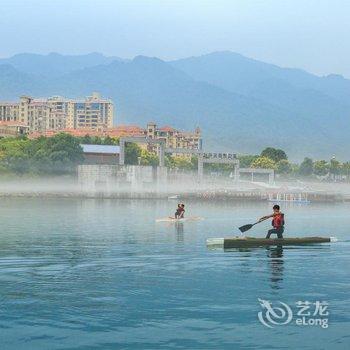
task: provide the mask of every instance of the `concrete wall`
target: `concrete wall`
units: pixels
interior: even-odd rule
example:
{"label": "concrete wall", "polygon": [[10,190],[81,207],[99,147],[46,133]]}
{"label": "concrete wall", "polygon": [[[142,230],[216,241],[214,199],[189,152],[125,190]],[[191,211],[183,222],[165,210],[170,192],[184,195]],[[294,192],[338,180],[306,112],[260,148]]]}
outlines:
{"label": "concrete wall", "polygon": [[157,188],[157,185],[166,183],[167,169],[159,167],[154,168],[150,166],[118,165],[92,165],[84,164],[78,166],[77,171],[79,185],[83,191],[100,192],[111,192],[121,190],[143,190],[151,188]]}

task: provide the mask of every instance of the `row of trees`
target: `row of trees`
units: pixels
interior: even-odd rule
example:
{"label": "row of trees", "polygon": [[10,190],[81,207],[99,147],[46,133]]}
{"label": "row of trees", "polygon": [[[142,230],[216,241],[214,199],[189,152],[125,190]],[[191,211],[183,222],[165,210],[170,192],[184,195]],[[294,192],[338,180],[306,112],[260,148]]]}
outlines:
{"label": "row of trees", "polygon": [[300,165],[299,173],[302,175],[307,176],[315,175],[320,176],[326,176],[328,175],[332,177],[339,175],[344,175],[348,177],[350,174],[350,162],[346,162],[342,163],[334,158],[329,161],[323,160],[318,160],[314,161],[310,158],[305,158],[303,162]]}
{"label": "row of trees", "polygon": [[[278,174],[289,176],[321,176],[350,175],[350,162],[342,163],[333,158],[329,161],[323,160],[318,160],[314,161],[310,158],[306,157],[300,164],[293,163],[289,161],[287,155],[283,150],[270,147],[263,150],[259,155],[249,155],[239,156],[241,167],[264,168],[274,169]],[[134,144],[127,144],[126,155],[130,164],[138,164],[139,159],[141,165],[158,165],[158,156],[143,149]],[[197,170],[197,157],[190,158],[178,156],[173,157],[166,155],[166,166],[170,168],[175,168],[189,170]],[[205,169],[209,171],[225,172],[228,173],[232,172],[232,166],[228,164],[205,164]]]}
{"label": "row of trees", "polygon": [[[29,139],[25,137],[15,138],[0,138],[0,174],[10,174],[14,173],[19,175],[26,174],[59,174],[74,174],[77,165],[83,162],[83,152],[80,144],[118,145],[119,141],[117,138],[105,137],[106,138],[85,136],[80,138],[72,136],[68,134],[61,133],[51,137],[40,137],[36,139]],[[131,143],[127,143],[125,151],[125,163],[133,165],[137,164],[154,166],[158,165],[158,158],[156,154],[140,147],[136,144]],[[175,168],[191,170],[197,166],[196,159],[183,157],[174,157],[166,155],[166,165],[171,168]]]}
{"label": "row of trees", "polygon": [[334,158],[328,161],[326,160],[314,160],[307,157],[299,164],[289,162],[287,155],[283,150],[269,147],[262,151],[260,155],[248,155],[240,157],[240,161],[241,167],[264,168],[272,168],[279,174],[298,176],[317,176],[321,177],[341,175],[350,176],[350,162],[346,162],[342,163]]}
{"label": "row of trees", "polygon": [[[80,143],[93,144],[118,145],[120,140],[108,136],[103,138],[86,136],[79,138],[63,133],[48,138],[42,137],[36,139],[20,138],[0,138],[0,172],[22,174],[26,173],[41,174],[67,174],[75,172],[76,165],[83,161],[83,153]],[[341,163],[334,158],[330,160],[314,160],[306,157],[300,164],[290,163],[284,150],[268,147],[258,155],[245,155],[239,157],[241,167],[266,168],[275,169],[277,173],[289,176],[323,176],[350,175],[350,162]],[[136,144],[126,143],[125,158],[126,164],[135,164],[157,166],[158,158],[156,154],[145,149]],[[167,155],[165,161],[167,167],[194,171],[197,167],[197,157],[192,157]],[[207,171],[219,171],[228,173],[232,171],[232,166],[223,164],[205,164]]]}
{"label": "row of trees", "polygon": [[74,172],[76,164],[83,161],[83,153],[79,143],[79,139],[63,133],[50,138],[42,137],[33,140],[25,138],[4,138],[0,139],[0,169],[1,173],[14,173],[21,174],[28,173],[39,174],[44,173],[48,174],[53,173],[62,174]]}

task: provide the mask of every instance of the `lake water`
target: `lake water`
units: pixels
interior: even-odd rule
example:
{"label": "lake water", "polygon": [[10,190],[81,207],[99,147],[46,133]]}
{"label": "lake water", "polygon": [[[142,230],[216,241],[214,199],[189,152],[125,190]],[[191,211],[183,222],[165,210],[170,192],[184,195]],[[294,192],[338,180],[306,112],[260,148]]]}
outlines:
{"label": "lake water", "polygon": [[[335,235],[340,241],[333,244],[294,248],[256,249],[241,251],[208,250],[205,244],[206,238],[229,236],[237,233],[237,226],[252,222],[258,217],[270,212],[271,203],[254,204],[186,203],[187,215],[203,216],[206,220],[181,224],[155,223],[155,219],[173,214],[177,202],[143,200],[137,201],[9,198],[1,200],[0,267],[0,348],[5,350],[78,349],[305,349],[350,349],[350,205],[317,205],[284,207],[287,225],[285,236]],[[323,308],[323,317],[328,319],[328,329],[317,325],[297,325],[298,301],[318,302],[325,301],[330,305]],[[258,298],[270,301],[274,306],[288,305],[294,317],[288,324],[274,325],[265,320],[271,329],[258,320],[258,313],[263,311]],[[262,236],[271,224],[267,222],[256,226],[248,234],[254,236]],[[316,305],[311,305],[308,311],[315,312]]]}

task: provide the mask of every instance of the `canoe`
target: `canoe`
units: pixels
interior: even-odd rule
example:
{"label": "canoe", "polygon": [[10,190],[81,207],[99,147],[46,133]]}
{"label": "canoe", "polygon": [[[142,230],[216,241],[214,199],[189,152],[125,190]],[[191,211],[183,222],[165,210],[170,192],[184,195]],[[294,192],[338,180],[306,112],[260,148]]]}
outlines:
{"label": "canoe", "polygon": [[173,218],[175,217],[170,217],[158,219],[156,219],[156,222],[178,222],[195,221],[199,221],[204,219],[202,217],[198,217],[194,216],[192,217],[187,217],[179,219]]}
{"label": "canoe", "polygon": [[231,238],[215,238],[207,239],[207,246],[216,247],[223,247],[224,249],[233,248],[257,247],[266,246],[285,246],[302,245],[324,243],[328,243],[334,240],[329,237],[311,237],[289,238],[284,238],[280,239],[276,238],[268,239],[264,238],[246,237],[233,237]]}

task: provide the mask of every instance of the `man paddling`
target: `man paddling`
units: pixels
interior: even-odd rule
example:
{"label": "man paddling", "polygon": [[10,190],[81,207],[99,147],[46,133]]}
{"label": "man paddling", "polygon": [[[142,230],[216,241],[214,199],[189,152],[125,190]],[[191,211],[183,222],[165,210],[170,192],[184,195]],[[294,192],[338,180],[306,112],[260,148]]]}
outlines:
{"label": "man paddling", "polygon": [[266,240],[270,238],[271,234],[277,234],[277,238],[283,238],[284,226],[284,215],[280,210],[280,206],[278,205],[274,205],[273,208],[273,214],[265,216],[259,219],[258,223],[259,222],[272,218],[272,223],[273,229],[269,230],[266,236]]}

